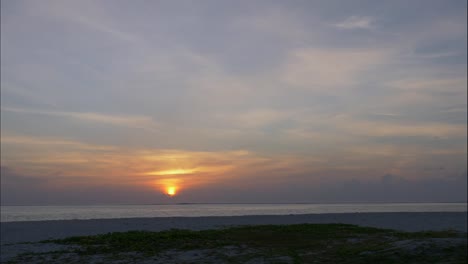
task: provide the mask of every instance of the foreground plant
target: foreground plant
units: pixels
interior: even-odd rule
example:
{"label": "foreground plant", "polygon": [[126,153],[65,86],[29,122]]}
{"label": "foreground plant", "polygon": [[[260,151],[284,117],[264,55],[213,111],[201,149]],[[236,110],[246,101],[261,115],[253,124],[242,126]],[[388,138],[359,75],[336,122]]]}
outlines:
{"label": "foreground plant", "polygon": [[223,229],[195,231],[174,229],[160,232],[136,231],[89,236],[72,237],[64,239],[42,241],[43,244],[56,244],[66,246],[67,250],[52,252],[23,254],[10,262],[47,263],[120,263],[250,263],[467,263],[467,243],[466,234],[450,231],[406,232],[342,224],[301,224],[299,225],[280,225],[242,226]]}

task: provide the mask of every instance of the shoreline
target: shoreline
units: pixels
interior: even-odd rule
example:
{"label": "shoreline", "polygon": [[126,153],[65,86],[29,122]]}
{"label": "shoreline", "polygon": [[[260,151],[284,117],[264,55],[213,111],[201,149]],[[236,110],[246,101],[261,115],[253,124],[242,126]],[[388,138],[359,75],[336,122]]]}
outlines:
{"label": "shoreline", "polygon": [[6,206],[14,207],[17,206],[32,206],[45,207],[52,206],[50,207],[58,206],[56,207],[79,206],[134,206],[157,205],[219,205],[237,205],[235,204],[244,205],[292,205],[296,204],[325,205],[357,204],[468,204],[468,201],[444,202],[437,202],[439,201],[431,202],[370,202],[351,201],[347,202],[287,202],[283,203],[279,202],[251,202],[253,203],[245,202],[231,202],[233,203],[225,202],[218,202],[220,203],[212,202],[189,202],[167,203],[121,203],[115,203],[106,204],[108,203],[98,204],[4,204],[0,205],[1,207]]}
{"label": "shoreline", "polygon": [[78,220],[58,220],[11,222],[0,222],[1,236],[1,244],[25,242],[33,242],[42,240],[63,238],[73,236],[78,236],[102,234],[112,232],[123,232],[133,230],[160,231],[174,228],[195,230],[216,229],[242,225],[260,225],[273,224],[277,225],[288,224],[315,223],[336,223],[351,224],[363,226],[392,229],[404,231],[446,230],[450,229],[462,232],[467,232],[467,212],[385,212],[381,213],[337,213],[293,215],[259,215],[237,216],[211,216],[189,217],[163,217],[100,219]]}

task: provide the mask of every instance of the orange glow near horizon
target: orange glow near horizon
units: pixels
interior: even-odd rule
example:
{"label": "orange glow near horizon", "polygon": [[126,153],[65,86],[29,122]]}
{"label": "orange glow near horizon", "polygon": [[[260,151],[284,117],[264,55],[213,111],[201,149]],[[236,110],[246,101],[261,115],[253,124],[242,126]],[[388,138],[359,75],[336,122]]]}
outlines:
{"label": "orange glow near horizon", "polygon": [[196,172],[196,169],[170,169],[172,170],[154,171],[146,173],[148,175],[156,175],[160,176],[167,175],[173,175],[190,174]]}

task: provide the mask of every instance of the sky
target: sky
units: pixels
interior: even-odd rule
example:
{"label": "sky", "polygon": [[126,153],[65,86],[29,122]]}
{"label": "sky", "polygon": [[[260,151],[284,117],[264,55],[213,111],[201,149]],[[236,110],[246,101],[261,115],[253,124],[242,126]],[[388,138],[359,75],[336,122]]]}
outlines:
{"label": "sky", "polygon": [[176,203],[180,202],[273,203],[307,202],[320,203],[364,202],[466,202],[467,196],[467,0],[360,1],[258,0],[143,1],[109,0],[93,1],[1,0],[1,201],[3,205]]}

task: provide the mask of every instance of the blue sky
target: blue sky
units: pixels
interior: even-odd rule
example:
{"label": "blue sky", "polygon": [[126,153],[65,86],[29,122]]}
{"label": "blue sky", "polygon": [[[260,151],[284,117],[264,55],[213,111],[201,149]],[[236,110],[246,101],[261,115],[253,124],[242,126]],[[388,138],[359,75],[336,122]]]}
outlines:
{"label": "blue sky", "polygon": [[[162,193],[170,185],[178,186],[179,192],[175,199],[189,202],[286,201],[441,201],[466,200],[467,140],[467,1],[100,1],[6,1],[1,1],[1,131],[2,201],[6,203],[107,203],[167,201]],[[399,188],[385,188],[389,176]],[[388,195],[376,195],[378,188],[387,189]],[[110,199],[108,194],[118,192],[121,196]]]}

